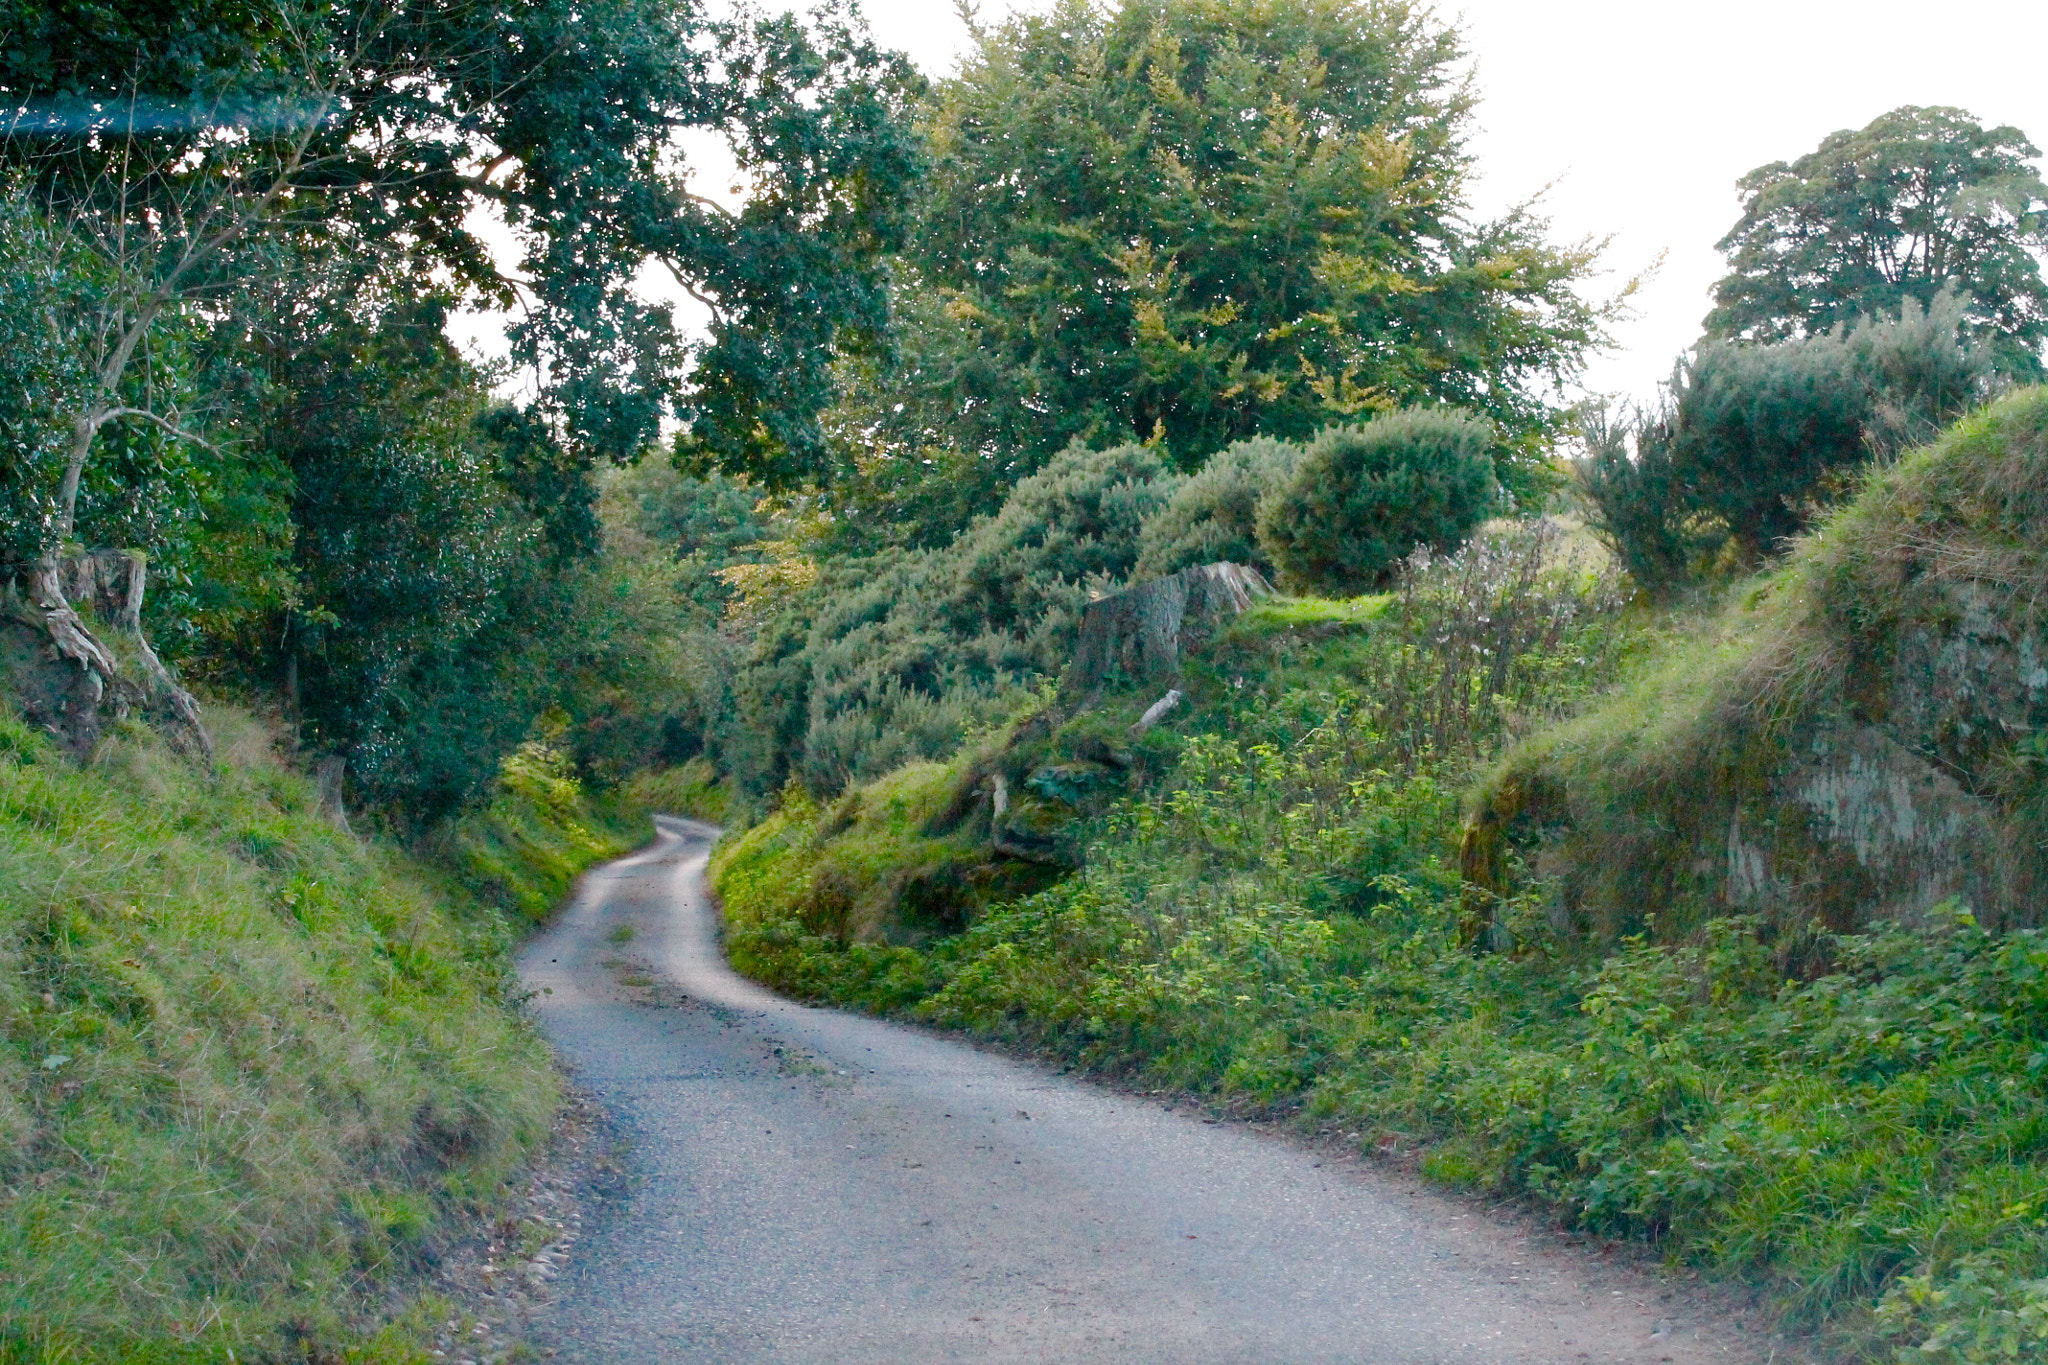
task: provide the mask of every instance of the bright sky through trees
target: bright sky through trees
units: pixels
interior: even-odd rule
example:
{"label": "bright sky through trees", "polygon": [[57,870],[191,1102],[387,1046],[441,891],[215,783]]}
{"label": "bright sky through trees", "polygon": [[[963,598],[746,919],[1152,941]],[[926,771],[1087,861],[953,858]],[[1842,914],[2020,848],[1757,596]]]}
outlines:
{"label": "bright sky through trees", "polygon": [[[2048,43],[2048,5],[2039,0],[1975,0],[1936,9],[1899,0],[1728,0],[1713,6],[1658,5],[1632,0],[1466,0],[1439,6],[1461,22],[1478,67],[1477,208],[1488,213],[1552,185],[1546,200],[1560,236],[1614,233],[1609,261],[1618,280],[1666,253],[1664,266],[1638,295],[1637,320],[1616,328],[1618,349],[1594,360],[1588,381],[1596,389],[1647,398],[1679,350],[1696,339],[1725,263],[1712,246],[1741,215],[1734,181],[1755,166],[1808,153],[1831,131],[1856,127],[1901,104],[1960,105],[1988,124],[2016,124],[2040,146],[2048,139],[2048,81],[2041,72]],[[880,41],[908,52],[929,75],[947,74],[969,41],[951,0],[869,0],[866,11]],[[1019,6],[1012,0],[982,0],[985,23]]]}

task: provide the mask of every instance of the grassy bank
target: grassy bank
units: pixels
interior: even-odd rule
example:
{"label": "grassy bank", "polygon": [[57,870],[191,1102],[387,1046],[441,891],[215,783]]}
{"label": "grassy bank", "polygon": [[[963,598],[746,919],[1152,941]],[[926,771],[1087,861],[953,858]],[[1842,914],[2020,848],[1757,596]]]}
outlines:
{"label": "grassy bank", "polygon": [[[1958,905],[1935,914],[1935,929],[1841,934],[1727,917],[1675,938],[1592,938],[1559,913],[1543,866],[1514,868],[1517,893],[1476,917],[1459,867],[1461,795],[1505,744],[1595,702],[1607,683],[1670,651],[1694,623],[1624,609],[1595,579],[1554,577],[1522,600],[1569,624],[1491,657],[1474,645],[1506,614],[1496,588],[1511,575],[1444,565],[1386,601],[1283,604],[1250,613],[1198,668],[1163,778],[1089,824],[1083,869],[1047,890],[992,905],[961,933],[915,942],[843,933],[818,914],[822,889],[913,824],[880,798],[818,809],[798,798],[722,847],[714,863],[736,963],[784,989],[1011,1041],[1098,1071],[1351,1135],[1363,1150],[1408,1153],[1435,1179],[1539,1200],[1574,1227],[1650,1240],[1675,1262],[1762,1282],[1787,1314],[1869,1358],[1954,1362],[2041,1358],[2048,1331],[2048,936],[1984,934]],[[886,866],[844,893],[880,885]]]}
{"label": "grassy bank", "polygon": [[[53,755],[39,735],[0,715],[0,1074],[0,1359],[29,1361],[424,1360],[403,1308],[403,1284],[462,1215],[484,1210],[548,1129],[560,1092],[545,1049],[509,1004],[511,925],[441,870],[322,820],[311,785],[274,759],[268,731],[245,716],[214,708],[221,760],[206,771],[165,751],[145,729],[128,726],[83,770]],[[573,857],[604,851],[589,841]]]}

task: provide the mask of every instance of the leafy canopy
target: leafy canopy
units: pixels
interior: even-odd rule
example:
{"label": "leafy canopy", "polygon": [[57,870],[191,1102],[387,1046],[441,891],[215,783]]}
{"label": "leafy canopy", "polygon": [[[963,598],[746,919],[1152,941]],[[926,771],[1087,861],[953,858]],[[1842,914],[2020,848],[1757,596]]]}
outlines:
{"label": "leafy canopy", "polygon": [[1757,168],[1737,182],[1745,197],[1743,217],[1718,245],[1731,263],[1705,324],[1708,336],[1769,342],[1819,335],[1864,316],[1896,316],[1909,299],[1925,309],[1945,285],[1968,293],[1971,331],[1992,345],[1999,368],[2021,380],[2041,377],[2040,346],[2048,334],[2048,292],[2035,251],[2048,245],[2048,186],[2028,162],[2041,154],[2016,127],[1985,128],[1962,109],[1904,106],[1858,130],[1833,133],[1811,154]]}
{"label": "leafy canopy", "polygon": [[[388,280],[440,277],[458,291],[525,307],[514,337],[519,357],[545,379],[545,405],[574,448],[592,457],[636,455],[666,415],[686,421],[701,457],[777,477],[817,463],[836,350],[875,338],[887,319],[877,259],[900,238],[904,192],[919,164],[903,107],[920,83],[900,58],[879,52],[850,8],[830,5],[809,23],[644,0],[513,0],[485,5],[403,6],[226,0],[106,7],[81,0],[0,0],[0,103],[16,111],[0,144],[0,161],[32,182],[52,214],[126,274],[119,331],[178,304],[303,271],[309,258],[377,263]],[[733,211],[697,192],[679,137],[694,132],[727,139],[752,193]],[[708,340],[682,343],[667,308],[642,301],[630,286],[643,269],[667,269],[711,311]],[[516,279],[499,275],[473,214],[502,216],[524,249]]]}
{"label": "leafy canopy", "polygon": [[1212,0],[1064,0],[1049,11],[975,31],[976,49],[924,107],[933,168],[903,273],[901,362],[869,385],[844,431],[864,478],[890,486],[889,507],[919,507],[891,466],[929,462],[934,477],[977,488],[964,510],[992,510],[1006,488],[1077,438],[1096,446],[1147,440],[1183,469],[1252,434],[1304,440],[1325,425],[1417,403],[1453,402],[1493,419],[1509,466],[1544,445],[1558,418],[1552,394],[1600,339],[1602,312],[1573,291],[1594,264],[1592,245],[1554,246],[1528,211],[1476,223],[1463,210],[1471,94],[1456,72],[1463,54],[1455,34],[1405,0],[1283,0],[1258,6]]}

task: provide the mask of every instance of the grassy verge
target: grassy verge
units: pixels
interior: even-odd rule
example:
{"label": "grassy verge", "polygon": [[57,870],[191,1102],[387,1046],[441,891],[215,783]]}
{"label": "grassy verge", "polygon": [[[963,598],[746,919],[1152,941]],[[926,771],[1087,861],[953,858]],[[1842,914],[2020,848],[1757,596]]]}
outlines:
{"label": "grassy verge", "polygon": [[388,1296],[426,1258],[453,1215],[486,1208],[548,1128],[560,1094],[545,1049],[508,1004],[510,930],[505,919],[391,847],[341,833],[319,817],[311,785],[273,760],[262,727],[222,707],[212,713],[223,757],[209,772],[167,753],[140,726],[125,729],[83,770],[53,755],[38,734],[0,715],[0,1326],[0,1359],[25,1361],[422,1360],[418,1335]]}
{"label": "grassy verge", "polygon": [[[1354,1136],[1363,1149],[1417,1153],[1433,1178],[1543,1200],[1569,1225],[1649,1239],[1675,1261],[1764,1283],[1786,1312],[1869,1358],[1954,1363],[2048,1357],[2048,935],[1986,935],[1956,906],[1933,932],[1844,935],[1724,918],[1674,941],[1588,939],[1557,919],[1540,868],[1521,869],[1527,893],[1498,907],[1486,952],[1474,951],[1458,857],[1460,793],[1517,729],[1576,709],[1635,658],[1668,652],[1670,625],[1648,628],[1586,581],[1557,581],[1508,613],[1485,585],[1514,578],[1512,563],[1491,578],[1456,564],[1355,609],[1283,604],[1251,615],[1207,662],[1165,779],[1094,825],[1083,870],[1040,893],[995,904],[962,932],[922,943],[859,942],[813,911],[819,869],[849,837],[886,856],[883,826],[790,800],[768,824],[726,842],[714,864],[738,965],[788,989],[1020,1043],[1096,1069]],[[1495,621],[1538,619],[1545,601],[1568,627],[1531,636],[1504,661],[1480,648]]]}

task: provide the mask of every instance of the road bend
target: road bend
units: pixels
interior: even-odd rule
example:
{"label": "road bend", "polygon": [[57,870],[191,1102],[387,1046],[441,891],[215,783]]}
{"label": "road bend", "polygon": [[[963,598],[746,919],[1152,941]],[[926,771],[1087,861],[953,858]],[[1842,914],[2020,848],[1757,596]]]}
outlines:
{"label": "road bend", "polygon": [[629,1191],[585,1236],[537,1324],[534,1345],[562,1362],[871,1365],[976,1362],[1196,1365],[1512,1365],[1751,1361],[1759,1354],[1736,1328],[1649,1277],[1552,1245],[1400,1175],[1307,1149],[1282,1136],[1117,1091],[944,1036],[780,998],[729,969],[704,871],[716,828],[662,817],[653,845],[588,874],[568,910],[520,958],[543,1029],[623,1138]]}

